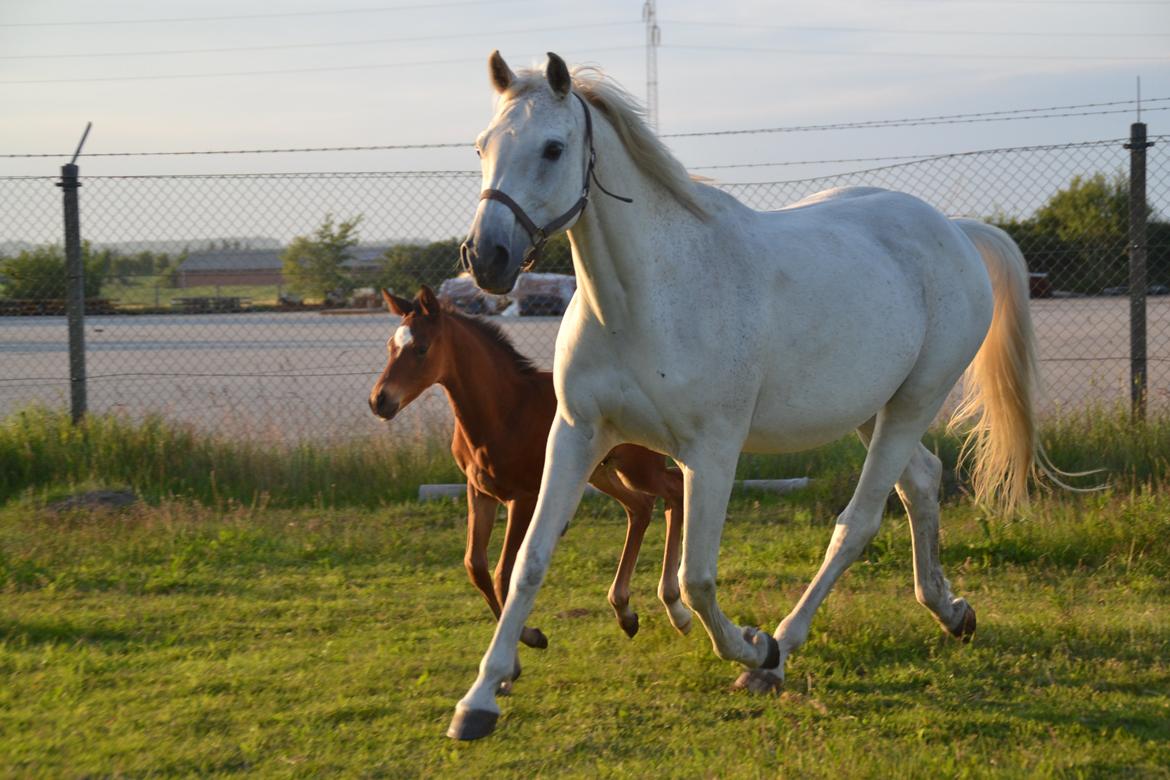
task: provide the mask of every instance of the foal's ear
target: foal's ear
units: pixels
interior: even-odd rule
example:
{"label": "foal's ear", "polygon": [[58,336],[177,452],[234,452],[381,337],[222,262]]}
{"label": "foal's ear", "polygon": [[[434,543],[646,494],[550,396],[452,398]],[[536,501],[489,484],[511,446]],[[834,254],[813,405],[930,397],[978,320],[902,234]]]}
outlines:
{"label": "foal's ear", "polygon": [[495,90],[499,93],[506,91],[515,79],[515,75],[501,56],[498,50],[493,50],[489,56],[488,65],[490,80]]}
{"label": "foal's ear", "polygon": [[391,312],[400,316],[404,316],[410,313],[413,309],[413,304],[409,300],[395,296],[386,289],[384,287],[381,292],[388,308]]}
{"label": "foal's ear", "polygon": [[432,316],[440,312],[441,307],[438,299],[433,290],[427,285],[423,284],[418,293],[415,300],[421,313],[427,316]]}
{"label": "foal's ear", "polygon": [[563,59],[553,52],[548,52],[548,62],[546,68],[546,75],[553,92],[562,99],[568,95],[572,85],[569,70]]}

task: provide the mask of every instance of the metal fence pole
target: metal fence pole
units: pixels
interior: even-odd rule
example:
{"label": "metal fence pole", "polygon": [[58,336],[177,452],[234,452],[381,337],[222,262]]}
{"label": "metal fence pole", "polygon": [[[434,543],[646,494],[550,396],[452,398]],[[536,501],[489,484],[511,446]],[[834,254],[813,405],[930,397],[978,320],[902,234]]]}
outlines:
{"label": "metal fence pole", "polygon": [[70,162],[62,166],[59,186],[63,191],[66,286],[66,307],[68,323],[69,359],[72,419],[76,424],[86,413],[86,377],[84,331],[85,285],[80,230],[78,189],[80,185],[78,178],[79,166]]}
{"label": "metal fence pole", "polygon": [[1146,170],[1146,149],[1153,144],[1147,142],[1147,129],[1145,123],[1137,122],[1131,125],[1130,141],[1126,146],[1130,152],[1129,228],[1128,232],[1129,246],[1130,348],[1130,374],[1132,415],[1135,420],[1145,420],[1147,387],[1146,297],[1148,284],[1146,235],[1147,231]]}

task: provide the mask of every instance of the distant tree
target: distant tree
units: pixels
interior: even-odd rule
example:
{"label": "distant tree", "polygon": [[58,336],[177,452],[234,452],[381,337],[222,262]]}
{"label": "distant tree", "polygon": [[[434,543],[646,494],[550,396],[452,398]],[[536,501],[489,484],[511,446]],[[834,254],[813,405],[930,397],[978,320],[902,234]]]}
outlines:
{"label": "distant tree", "polygon": [[381,268],[376,277],[377,284],[393,291],[402,296],[413,296],[421,284],[426,284],[437,289],[445,279],[455,276],[459,273],[459,247],[461,239],[454,238],[425,244],[398,244],[387,249],[381,260]]}
{"label": "distant tree", "polygon": [[[1056,193],[1029,218],[1021,220],[993,220],[1010,233],[1021,247],[1033,271],[1048,273],[1054,286],[1058,289],[1098,294],[1103,288],[1125,285],[1128,278],[1128,240],[1129,206],[1128,181],[1120,174],[1111,177],[1098,173],[1090,177],[1075,176],[1067,186]],[[1165,224],[1152,219],[1149,223],[1151,283],[1165,275],[1170,254],[1170,246],[1164,246]]]}
{"label": "distant tree", "polygon": [[361,215],[335,225],[333,214],[327,214],[323,222],[311,236],[297,236],[282,255],[282,271],[292,290],[303,295],[322,298],[333,291],[348,292],[353,285],[342,266],[351,255],[350,250],[358,244],[357,228],[361,220]]}
{"label": "distant tree", "polygon": [[[5,278],[4,291],[5,297],[14,299],[39,300],[64,299],[67,295],[67,280],[64,249],[58,245],[46,245],[20,252],[17,256],[0,260],[0,274]],[[85,298],[99,297],[111,259],[110,251],[94,252],[89,242],[83,242],[82,252]]]}

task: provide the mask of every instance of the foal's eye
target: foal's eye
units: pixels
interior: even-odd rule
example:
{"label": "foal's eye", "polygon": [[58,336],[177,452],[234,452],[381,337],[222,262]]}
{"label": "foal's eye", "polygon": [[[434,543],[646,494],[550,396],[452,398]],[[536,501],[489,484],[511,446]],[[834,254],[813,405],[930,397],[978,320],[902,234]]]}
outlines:
{"label": "foal's eye", "polygon": [[420,357],[425,356],[428,350],[428,345],[416,345],[416,349],[417,353]]}
{"label": "foal's eye", "polygon": [[544,159],[551,161],[558,161],[564,150],[564,145],[559,142],[553,141],[547,143],[544,148],[542,155]]}

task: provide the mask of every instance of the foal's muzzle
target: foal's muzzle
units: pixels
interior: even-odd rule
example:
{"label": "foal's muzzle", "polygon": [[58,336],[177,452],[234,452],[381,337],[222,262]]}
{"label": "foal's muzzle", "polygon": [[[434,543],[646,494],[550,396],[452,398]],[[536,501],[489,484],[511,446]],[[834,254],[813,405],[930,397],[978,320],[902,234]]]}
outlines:
{"label": "foal's muzzle", "polygon": [[388,400],[384,392],[379,391],[375,393],[372,393],[368,399],[368,403],[371,410],[376,416],[385,421],[389,421],[393,419],[400,409],[400,405],[396,402],[392,402]]}

